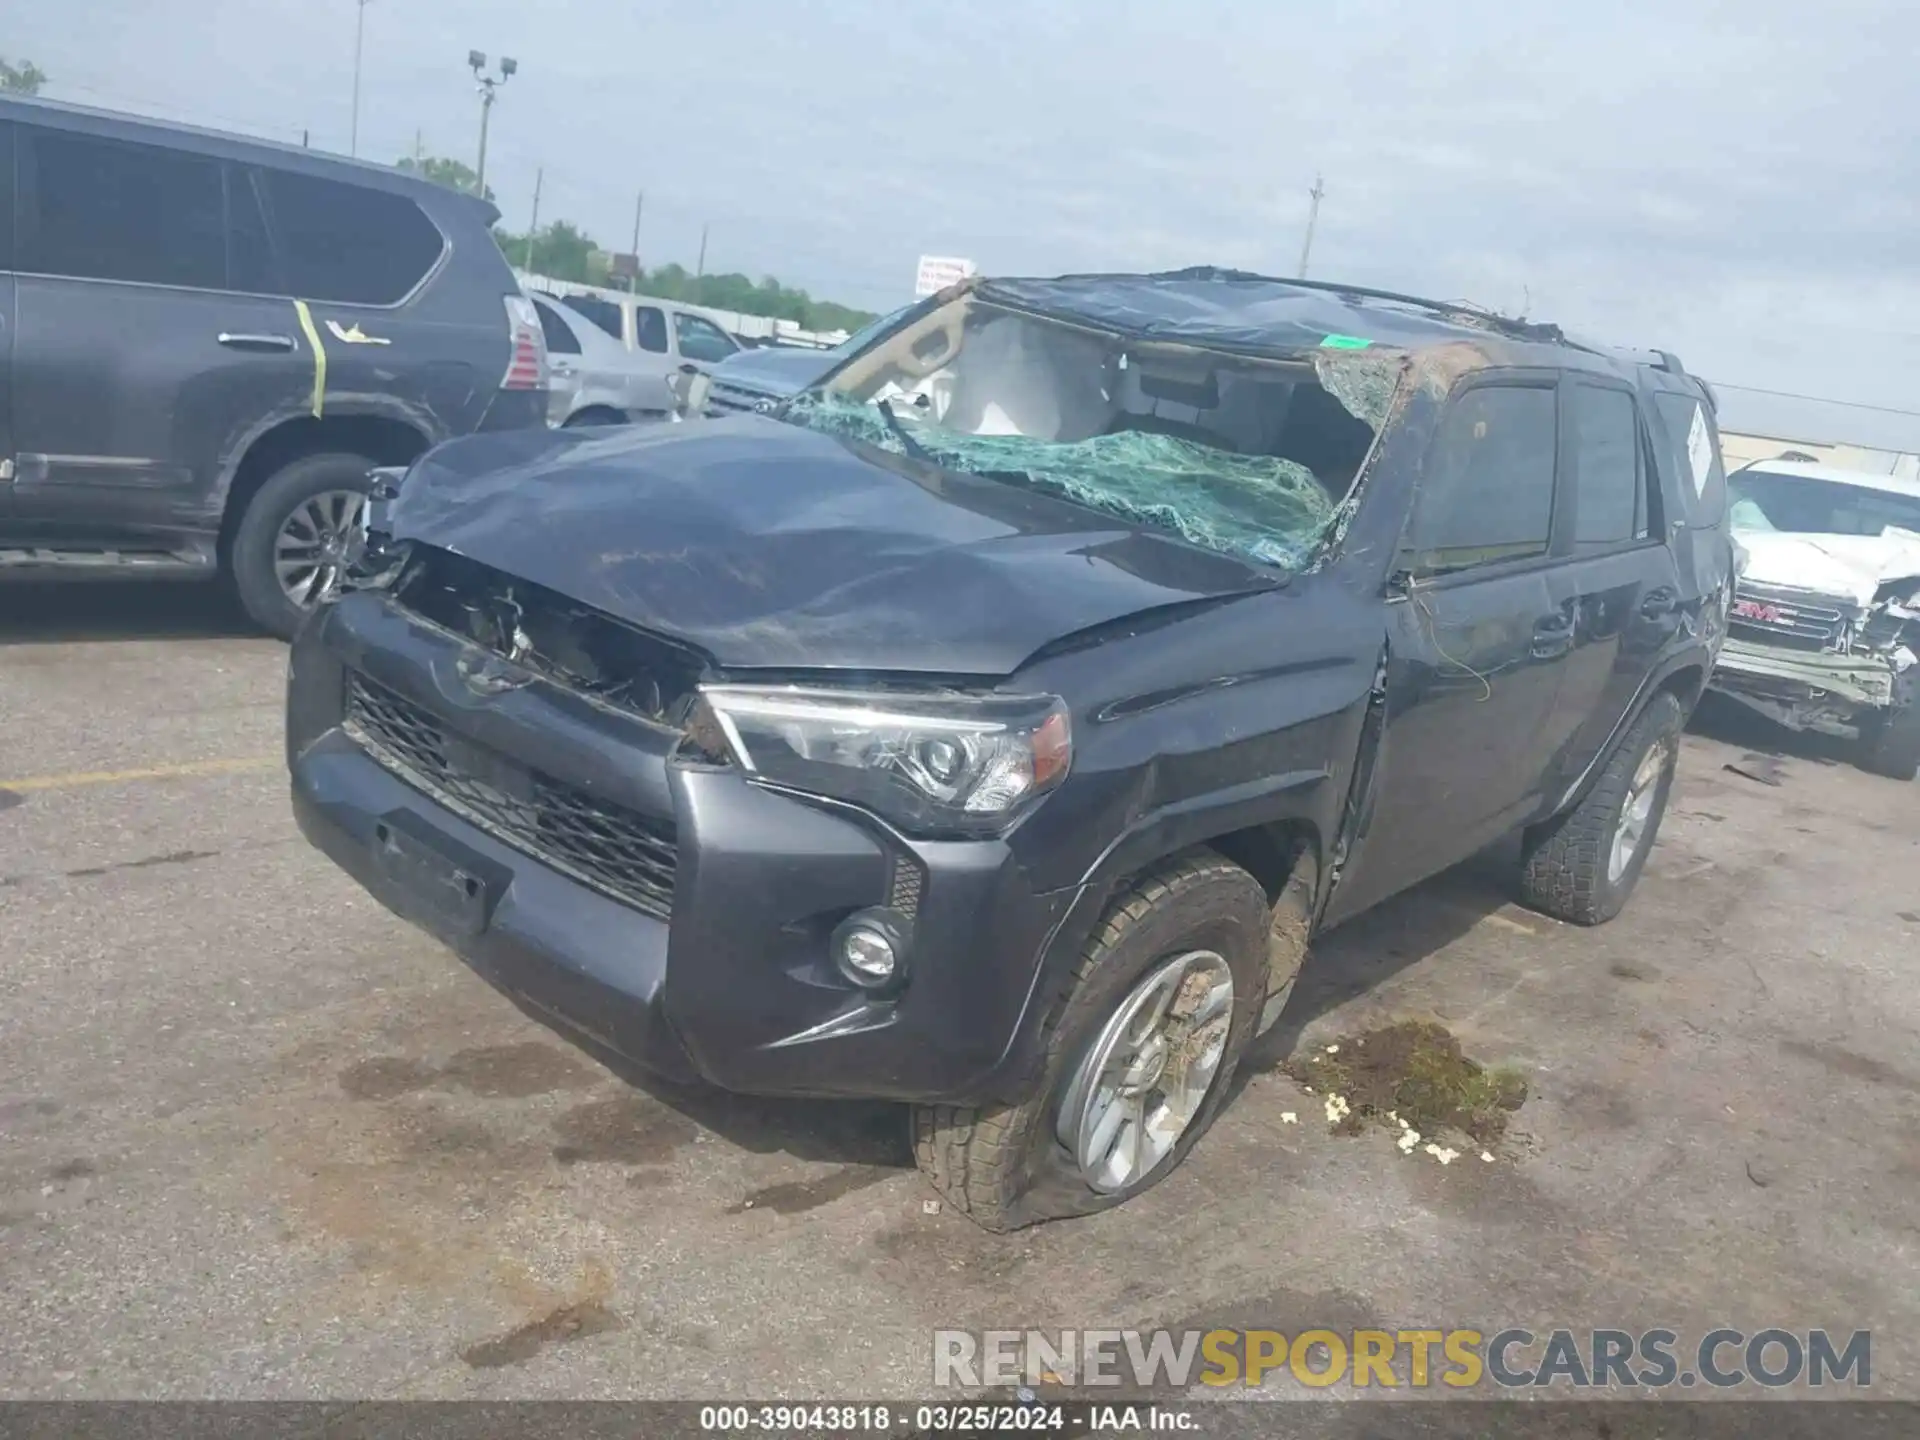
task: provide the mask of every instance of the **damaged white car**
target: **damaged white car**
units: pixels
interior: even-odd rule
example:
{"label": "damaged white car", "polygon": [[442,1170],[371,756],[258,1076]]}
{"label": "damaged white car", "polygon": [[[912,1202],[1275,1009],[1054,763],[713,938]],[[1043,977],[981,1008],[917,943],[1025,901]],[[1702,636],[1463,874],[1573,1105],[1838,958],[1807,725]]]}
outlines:
{"label": "damaged white car", "polygon": [[1791,728],[1838,734],[1856,740],[1861,768],[1897,779],[1912,780],[1920,769],[1920,661],[1920,482],[1811,463],[1774,460],[1754,463],[1728,477],[1733,532],[1745,558],[1729,619],[1729,633],[1712,678],[1713,687]]}

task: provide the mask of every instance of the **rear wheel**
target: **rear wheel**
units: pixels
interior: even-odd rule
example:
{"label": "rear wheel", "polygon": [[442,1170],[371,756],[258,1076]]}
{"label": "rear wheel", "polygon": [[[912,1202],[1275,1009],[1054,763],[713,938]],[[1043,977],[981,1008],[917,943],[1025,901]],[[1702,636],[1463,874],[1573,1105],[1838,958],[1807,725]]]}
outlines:
{"label": "rear wheel", "polygon": [[348,555],[348,545],[371,488],[370,472],[375,462],[361,455],[327,452],[293,461],[269,478],[252,497],[234,533],[229,559],[235,589],[247,613],[263,628],[283,638],[291,638],[303,620],[337,582]]}
{"label": "rear wheel", "polygon": [[1920,703],[1910,703],[1879,715],[1863,727],[1857,761],[1860,767],[1871,773],[1902,781],[1913,781],[1920,770]]}
{"label": "rear wheel", "polygon": [[1212,852],[1196,852],[1140,879],[1117,899],[1087,944],[1047,1027],[1041,1069],[1025,1100],[982,1107],[919,1105],[914,1112],[915,1157],[927,1178],[953,1206],[992,1232],[1110,1208],[1146,1190],[1174,1169],[1215,1119],[1260,1012],[1267,979],[1268,910],[1265,893],[1249,873]]}
{"label": "rear wheel", "polygon": [[1685,715],[1677,697],[1665,692],[1655,696],[1616,749],[1585,799],[1572,810],[1528,831],[1524,839],[1521,897],[1528,906],[1559,919],[1584,926],[1610,921],[1624,907],[1646,863],[1670,794]]}

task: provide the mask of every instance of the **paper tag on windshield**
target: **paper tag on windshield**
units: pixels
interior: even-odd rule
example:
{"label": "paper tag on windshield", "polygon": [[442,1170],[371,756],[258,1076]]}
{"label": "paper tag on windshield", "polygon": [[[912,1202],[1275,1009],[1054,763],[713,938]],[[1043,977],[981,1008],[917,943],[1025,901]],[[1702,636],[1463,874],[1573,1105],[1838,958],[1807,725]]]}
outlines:
{"label": "paper tag on windshield", "polygon": [[1703,408],[1696,403],[1694,416],[1687,444],[1689,460],[1697,496],[1702,495],[1713,463],[1712,443]]}

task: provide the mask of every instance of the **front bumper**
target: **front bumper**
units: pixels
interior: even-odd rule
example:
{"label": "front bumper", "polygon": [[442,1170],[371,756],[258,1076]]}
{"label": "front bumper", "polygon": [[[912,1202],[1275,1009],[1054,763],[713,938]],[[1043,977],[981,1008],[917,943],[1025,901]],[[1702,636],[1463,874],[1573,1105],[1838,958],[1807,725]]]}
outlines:
{"label": "front bumper", "polygon": [[[1036,1030],[1031,1002],[1042,962],[1078,892],[1036,892],[1004,842],[909,843],[864,814],[755,786],[734,770],[675,759],[677,735],[539,680],[481,699],[460,672],[466,643],[373,594],[359,593],[324,609],[295,642],[290,661],[287,731],[294,811],[306,836],[390,909],[435,935],[484,976],[554,1024],[661,1074],[745,1092],[963,1102],[996,1098],[1008,1074],[1023,1073]],[[547,782],[657,823],[672,839],[671,898],[652,916],[530,853],[525,844],[392,767],[346,717],[349,675],[360,676],[432,718],[462,748],[536,768]],[[913,935],[903,988],[885,999],[857,989],[832,964],[828,935],[853,910],[888,904],[912,911]]]}
{"label": "front bumper", "polygon": [[1744,697],[1751,695],[1771,701],[1789,704],[1836,700],[1855,709],[1880,710],[1894,703],[1896,672],[1887,660],[1871,656],[1852,656],[1763,645],[1730,637],[1723,643],[1711,680],[1712,687]]}

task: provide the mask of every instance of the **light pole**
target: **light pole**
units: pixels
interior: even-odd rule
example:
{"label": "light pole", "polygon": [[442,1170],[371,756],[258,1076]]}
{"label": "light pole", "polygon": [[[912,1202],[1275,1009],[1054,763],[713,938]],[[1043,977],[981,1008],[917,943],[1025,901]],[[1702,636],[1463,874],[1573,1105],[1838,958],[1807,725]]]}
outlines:
{"label": "light pole", "polygon": [[364,12],[369,0],[356,0],[357,9],[352,94],[352,112],[350,137],[350,154],[357,156],[358,123],[360,110],[362,55],[364,28]]}
{"label": "light pole", "polygon": [[468,63],[474,74],[481,97],[481,116],[476,174],[476,192],[484,199],[488,130],[490,114],[498,85],[503,84],[517,72],[517,62],[509,57],[500,57],[498,77],[485,74],[487,56],[482,52],[470,49]]}
{"label": "light pole", "polygon": [[1316,174],[1315,184],[1310,193],[1310,206],[1302,252],[1299,265],[1298,278],[1305,279],[1312,247],[1320,203],[1325,194],[1323,181],[1320,175]]}

